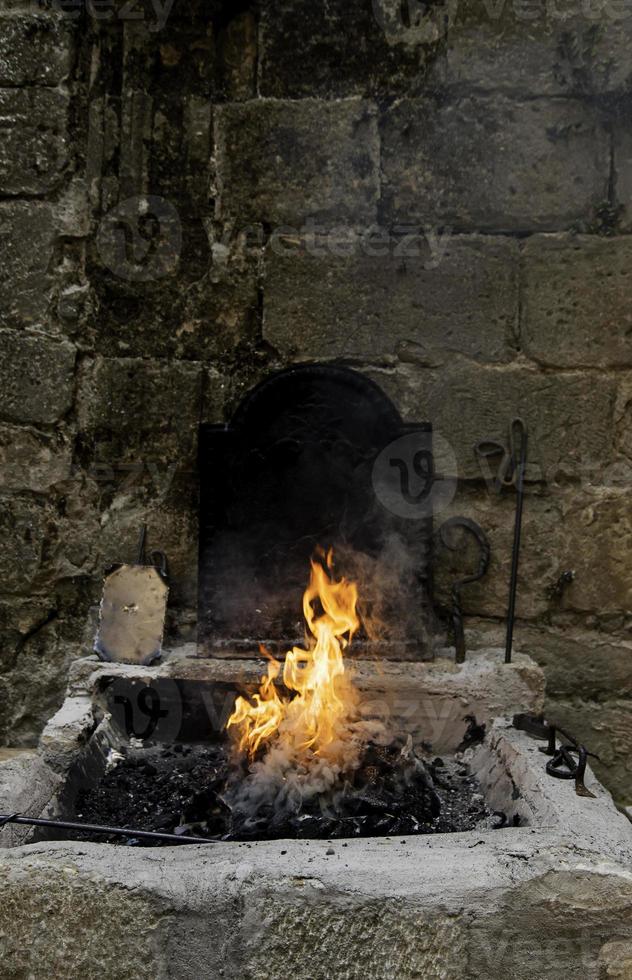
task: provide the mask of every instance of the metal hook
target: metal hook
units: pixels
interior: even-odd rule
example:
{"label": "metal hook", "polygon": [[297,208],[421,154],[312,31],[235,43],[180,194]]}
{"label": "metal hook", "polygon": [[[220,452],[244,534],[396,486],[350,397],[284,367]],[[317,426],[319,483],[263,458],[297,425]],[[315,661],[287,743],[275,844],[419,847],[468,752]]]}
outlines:
{"label": "metal hook", "polygon": [[438,530],[439,537],[443,545],[451,551],[459,551],[458,543],[451,542],[447,533],[454,528],[460,528],[471,534],[479,544],[480,552],[478,568],[476,572],[455,581],[451,586],[452,604],[452,618],[455,642],[456,658],[456,663],[464,663],[466,656],[466,651],[461,600],[461,591],[464,586],[475,582],[482,578],[488,570],[491,551],[489,541],[481,527],[471,519],[463,517],[454,517],[445,521]]}
{"label": "metal hook", "polygon": [[511,664],[517,588],[524,496],[524,482],[527,458],[528,436],[526,424],[520,417],[513,419],[510,425],[510,449],[512,465],[512,476],[515,480],[517,494],[510,582],[505,655],[505,663]]}

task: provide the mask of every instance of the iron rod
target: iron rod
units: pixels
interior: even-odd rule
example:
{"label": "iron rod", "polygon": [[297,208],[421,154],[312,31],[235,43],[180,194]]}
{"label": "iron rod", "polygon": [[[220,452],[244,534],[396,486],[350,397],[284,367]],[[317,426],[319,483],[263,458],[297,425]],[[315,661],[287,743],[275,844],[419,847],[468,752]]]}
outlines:
{"label": "iron rod", "polygon": [[528,438],[527,429],[522,419],[514,419],[511,425],[511,440],[512,446],[515,450],[514,438],[516,430],[520,430],[521,436],[519,454],[519,459],[515,460],[516,470],[516,482],[517,498],[514,531],[507,625],[505,656],[505,663],[510,664],[512,660],[512,651],[519,563],[524,495],[524,483],[527,454],[527,442]]}
{"label": "iron rod", "polygon": [[149,831],[135,830],[116,827],[30,817],[26,817],[19,814],[10,814],[8,815],[0,815],[0,830],[9,823],[86,832],[94,834],[115,835],[148,840],[162,840],[174,843],[193,844],[203,844],[216,843],[216,840],[206,838]]}

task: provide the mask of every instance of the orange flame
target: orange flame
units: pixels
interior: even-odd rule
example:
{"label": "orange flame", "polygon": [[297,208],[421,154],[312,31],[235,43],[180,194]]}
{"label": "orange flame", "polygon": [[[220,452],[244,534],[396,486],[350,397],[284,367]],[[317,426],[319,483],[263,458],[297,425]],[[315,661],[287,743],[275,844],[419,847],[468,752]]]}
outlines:
{"label": "orange flame", "polygon": [[285,700],[280,697],[275,684],[281,672],[281,664],[262,650],[269,658],[268,670],[251,702],[243,697],[238,697],[227,727],[236,726],[240,729],[239,748],[253,756],[261,745],[276,736],[301,753],[310,750],[319,755],[336,757],[344,724],[355,704],[355,693],[345,674],[343,653],[360,624],[356,609],[358,596],[356,584],[343,579],[335,582],[331,576],[333,553],[330,549],[325,557],[326,567],[319,561],[312,560],[310,581],[303,597],[303,613],[311,635],[309,649],[294,648],[287,653],[283,669],[283,684],[294,696]]}

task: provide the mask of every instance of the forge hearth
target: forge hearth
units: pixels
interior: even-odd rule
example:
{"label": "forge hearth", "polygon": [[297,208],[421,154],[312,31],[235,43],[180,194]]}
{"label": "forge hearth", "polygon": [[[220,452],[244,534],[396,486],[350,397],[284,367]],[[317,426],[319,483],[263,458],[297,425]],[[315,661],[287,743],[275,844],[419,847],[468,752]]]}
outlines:
{"label": "forge hearth", "polygon": [[[228,428],[209,430],[202,442],[199,643],[170,652],[154,666],[105,663],[91,657],[72,664],[66,702],[45,729],[37,753],[0,766],[1,877],[0,927],[16,979],[28,908],[48,908],[43,941],[60,944],[75,962],[85,962],[84,938],[76,923],[106,920],[100,940],[123,951],[126,971],[138,977],[273,980],[290,972],[299,980],[455,978],[533,978],[535,955],[546,949],[535,974],[542,980],[603,980],[602,963],[616,962],[616,944],[632,941],[632,829],[589,769],[573,773],[574,760],[587,761],[582,746],[551,755],[550,726],[543,725],[544,680],[531,659],[490,649],[466,655],[458,589],[484,575],[490,551],[484,533],[473,521],[452,517],[439,527],[439,538],[452,549],[447,531],[465,527],[479,544],[479,568],[452,585],[455,650],[439,649],[432,595],[433,501],[450,483],[435,471],[431,428],[405,425],[377,387],[352,371],[315,365],[281,372],[250,394]],[[411,492],[413,514],[398,510],[408,470],[402,440],[419,481]],[[143,957],[137,959],[138,921],[143,922]],[[312,572],[303,595],[308,558]]]}
{"label": "forge hearth", "polygon": [[[486,732],[463,756],[478,781],[487,809],[511,818],[498,830],[499,818],[465,832],[296,840],[223,841],[175,847],[125,847],[89,841],[37,840],[31,828],[9,824],[2,830],[0,923],[10,976],[13,954],[34,927],[30,911],[45,902],[48,916],[37,924],[39,945],[62,944],[69,963],[84,962],[87,938],[81,924],[99,918],[99,943],[113,943],[134,977],[277,978],[289,970],[300,980],[371,976],[415,980],[420,977],[481,978],[602,980],[602,962],[632,938],[631,828],[588,768],[585,781],[594,798],[578,796],[573,783],[548,776],[541,742],[511,725],[517,712],[541,712],[544,678],[533,662],[521,655],[505,666],[501,650],[475,652],[465,664],[455,665],[452,650],[427,663],[356,661],[356,683],[365,702],[384,701],[421,756],[450,758],[472,731],[471,715]],[[256,687],[262,668],[261,661],[199,658],[193,646],[170,654],[161,665],[150,667],[104,664],[91,657],[73,664],[66,703],[45,729],[38,753],[0,764],[0,808],[53,818],[70,813],[81,793],[95,788],[116,752],[150,766],[153,753],[170,752],[173,759],[202,758],[220,746],[238,686]],[[138,955],[139,921],[152,937]]]}

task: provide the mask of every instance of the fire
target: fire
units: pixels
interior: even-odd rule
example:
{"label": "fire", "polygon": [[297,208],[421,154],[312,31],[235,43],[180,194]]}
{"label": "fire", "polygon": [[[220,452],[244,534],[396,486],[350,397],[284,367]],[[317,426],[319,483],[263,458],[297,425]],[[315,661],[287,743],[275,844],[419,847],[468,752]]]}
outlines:
{"label": "fire", "polygon": [[345,672],[343,653],[360,624],[356,609],[358,596],[356,584],[345,579],[333,580],[333,553],[331,549],[326,555],[321,551],[317,560],[312,560],[310,580],[303,597],[303,611],[309,632],[308,649],[295,647],[287,653],[282,672],[283,683],[293,696],[281,698],[275,683],[281,673],[281,664],[262,650],[269,658],[267,675],[262,678],[259,690],[250,701],[239,696],[227,727],[236,726],[239,731],[239,748],[253,757],[262,744],[276,738],[293,752],[300,754],[311,751],[317,755],[334,760],[340,755],[345,736],[346,724],[356,705],[355,692]]}

